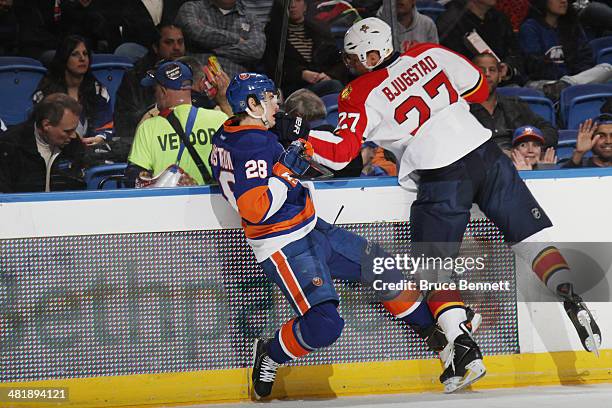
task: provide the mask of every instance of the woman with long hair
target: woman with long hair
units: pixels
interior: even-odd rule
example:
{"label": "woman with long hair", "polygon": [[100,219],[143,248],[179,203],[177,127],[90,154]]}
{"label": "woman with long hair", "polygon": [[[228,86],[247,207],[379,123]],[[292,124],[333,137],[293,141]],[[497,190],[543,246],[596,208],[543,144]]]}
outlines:
{"label": "woman with long hair", "polygon": [[38,102],[48,95],[54,93],[65,93],[77,100],[83,107],[77,132],[86,145],[95,145],[111,140],[113,132],[113,125],[112,108],[108,91],[96,80],[91,71],[91,53],[85,38],[75,35],[71,35],[64,38],[57,50],[49,67],[49,71],[39,86],[33,97],[34,101]]}
{"label": "woman with long hair", "polygon": [[523,51],[526,55],[526,66],[529,79],[527,86],[542,89],[550,97],[557,100],[561,90],[566,87],[572,85],[592,83],[605,83],[612,78],[612,66],[608,64],[595,65],[591,49],[575,10],[567,0],[533,0],[530,16],[521,26],[519,33],[520,44]]}

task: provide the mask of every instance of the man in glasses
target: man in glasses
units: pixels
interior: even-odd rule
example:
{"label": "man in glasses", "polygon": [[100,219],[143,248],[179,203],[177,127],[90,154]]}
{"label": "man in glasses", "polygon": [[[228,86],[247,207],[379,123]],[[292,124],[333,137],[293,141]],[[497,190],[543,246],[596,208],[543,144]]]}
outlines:
{"label": "man in glasses", "polygon": [[[171,61],[160,64],[154,71],[149,71],[140,84],[153,89],[159,114],[144,121],[138,127],[128,159],[129,164],[126,172],[127,186],[134,186],[136,180],[143,171],[149,176],[155,177],[175,163],[193,179],[193,184],[201,185],[208,181],[205,172],[211,173],[207,160],[210,153],[212,136],[228,117],[225,113],[219,111],[193,107],[191,103],[192,73],[188,66],[178,61]],[[172,120],[171,115],[176,117],[188,140],[204,165],[205,169],[198,165],[198,157],[194,158],[175,128],[168,120]],[[189,116],[193,116],[190,132],[186,131]]]}
{"label": "man in glasses", "polygon": [[[589,119],[581,124],[578,132],[575,149],[570,160],[563,165],[564,168],[597,167],[608,167],[612,166],[612,114],[608,113],[604,113],[594,120]],[[584,157],[589,151],[593,152],[591,157]]]}

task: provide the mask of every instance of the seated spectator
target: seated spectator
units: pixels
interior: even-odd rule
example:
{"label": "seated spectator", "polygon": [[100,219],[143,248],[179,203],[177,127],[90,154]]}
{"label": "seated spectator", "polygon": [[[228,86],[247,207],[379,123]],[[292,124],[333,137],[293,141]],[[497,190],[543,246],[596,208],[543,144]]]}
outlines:
{"label": "seated spectator", "polygon": [[530,4],[530,0],[498,0],[496,6],[497,9],[501,11],[508,16],[511,21],[512,25],[514,31],[518,31],[521,25],[527,16],[529,12]]}
{"label": "seated spectator", "polygon": [[179,10],[175,23],[183,29],[190,53],[197,57],[204,64],[208,57],[213,54],[217,56],[220,64],[230,77],[242,72],[251,71],[261,58],[265,49],[265,38],[263,27],[253,15],[247,14],[241,0],[199,0],[185,3]]}
{"label": "seated spectator", "polygon": [[13,0],[0,0],[0,55],[17,55],[17,45],[18,27],[17,18],[13,6]]}
{"label": "seated spectator", "polygon": [[612,0],[600,0],[596,1],[582,0],[574,0],[571,5],[576,8],[580,20],[584,27],[589,30],[593,37],[600,37],[612,35]]}
{"label": "seated spectator", "polygon": [[393,38],[394,42],[394,49],[403,52],[415,44],[424,42],[435,43],[439,43],[438,32],[435,23],[431,18],[423,14],[419,13],[416,7],[416,0],[395,0],[396,4],[395,7],[396,17],[398,24],[394,24],[392,16],[392,10],[387,10],[383,4],[376,16],[386,21],[389,25],[395,29]]}
{"label": "seated spectator", "polygon": [[42,60],[45,63],[51,60],[53,52],[58,46],[63,35],[61,21],[62,17],[61,10],[61,2],[54,0],[23,0],[15,2],[15,11],[19,26],[18,40],[20,55]]}
{"label": "seated spectator", "polygon": [[43,79],[33,97],[34,102],[39,102],[44,97],[53,93],[65,93],[78,101],[83,107],[77,132],[86,145],[96,145],[110,141],[114,133],[113,129],[112,108],[109,94],[106,88],[97,81],[91,72],[91,54],[85,39],[79,36],[73,35],[65,38],[57,49],[47,74]]}
{"label": "seated spectator", "polygon": [[139,84],[148,71],[152,70],[159,61],[165,61],[174,60],[185,55],[185,48],[182,30],[174,25],[161,25],[156,32],[157,36],[150,46],[149,52],[135,64],[133,68],[126,72],[117,93],[114,115],[114,122],[116,133],[119,141],[113,145],[113,149],[118,152],[120,161],[125,161],[135,134],[136,128],[144,114],[150,109],[155,102],[154,90],[150,87],[143,87]]}
{"label": "seated spectator", "polygon": [[[300,117],[307,122],[314,131],[320,130],[333,132],[336,127],[324,121],[327,115],[325,104],[314,92],[306,89],[299,89],[290,95],[286,100],[284,104],[284,108],[288,115]],[[345,177],[359,177],[363,167],[363,158],[359,155],[354,159],[344,168],[340,170],[331,170],[334,174],[334,178]],[[281,126],[281,121],[277,118],[276,126],[271,131],[276,132],[275,128]]]}
{"label": "seated spectator", "polygon": [[0,193],[37,192],[84,189],[83,175],[84,163],[84,147],[76,132],[82,108],[77,101],[65,94],[53,94],[48,96],[35,106],[30,120],[15,126],[0,136]]}
{"label": "seated spectator", "polygon": [[[312,22],[305,20],[306,5],[304,0],[292,0],[289,9],[289,23],[284,58],[282,87],[284,94],[289,94],[300,88],[306,88],[311,90],[319,96],[340,92],[344,87],[343,83],[348,79],[348,72],[342,61],[334,40],[329,30]],[[282,2],[277,1],[273,9],[271,21],[266,28],[266,50],[264,56],[264,61],[267,73],[271,77],[275,76],[281,37],[284,11]]]}
{"label": "seated spectator", "polygon": [[245,10],[248,15],[252,15],[263,27],[270,21],[270,16],[274,1],[275,0],[242,0]]}
{"label": "seated spectator", "polygon": [[210,73],[215,76],[209,82],[204,69],[205,68],[195,57],[189,56],[185,56],[176,60],[185,64],[191,69],[193,77],[193,82],[191,92],[192,105],[199,108],[212,109],[216,107],[230,117],[233,113],[227,100],[226,93],[230,80],[227,74],[222,69],[217,75]]}
{"label": "seated spectator", "polygon": [[112,20],[114,33],[119,36],[121,43],[130,42],[139,44],[146,47],[155,42],[158,37],[156,27],[173,24],[179,9],[187,0],[98,0],[108,4],[110,19]]}
{"label": "seated spectator", "polygon": [[[575,149],[570,160],[566,162],[561,166],[565,168],[594,167],[608,167],[612,166],[612,114],[607,114],[603,113],[594,121],[589,119],[581,124],[578,132]],[[590,151],[594,154],[588,158],[583,157]]]}
{"label": "seated spectator", "polygon": [[74,1],[61,1],[61,23],[63,36],[72,34],[84,37],[92,47],[93,51],[100,53],[110,53],[120,41],[119,36],[114,33],[112,29],[111,21],[108,14],[108,0],[74,0]]}
{"label": "seated spectator", "polygon": [[554,126],[532,111],[527,103],[516,97],[509,97],[496,93],[501,77],[501,67],[495,57],[489,54],[479,54],[473,59],[473,63],[483,71],[489,88],[489,95],[486,101],[480,104],[470,104],[470,111],[483,126],[491,130],[493,140],[508,154],[512,146],[512,134],[516,128],[527,125],[532,125],[542,130],[545,140],[544,145],[548,147],[556,147],[558,139],[558,131]]}
{"label": "seated spectator", "polygon": [[465,37],[475,30],[501,61],[501,77],[504,84],[513,83],[521,85],[524,81],[522,72],[523,64],[519,45],[516,39],[510,22],[507,16],[495,8],[497,0],[454,0],[447,4],[447,10],[439,16],[436,22],[441,44],[471,59],[480,52],[469,46]]}
{"label": "seated spectator", "polygon": [[[157,176],[173,164],[178,164],[196,184],[203,184],[208,183],[211,172],[208,160],[211,149],[211,140],[213,135],[228,117],[221,111],[196,108],[196,118],[190,134],[186,135],[205,166],[208,175],[202,173],[188,149],[181,150],[182,141],[167,118],[171,115],[176,115],[184,131],[192,107],[191,102],[191,93],[192,77],[191,70],[184,63],[172,61],[162,64],[153,72],[142,80],[142,85],[155,88],[156,103],[160,111],[159,115],[146,120],[138,127],[128,160],[128,167],[126,171],[126,185],[133,187],[138,177],[143,173],[150,177]],[[179,151],[183,152],[179,159]]]}
{"label": "seated spectator", "polygon": [[517,129],[514,133],[512,143],[511,158],[517,170],[534,170],[540,168],[554,167],[557,161],[554,148],[550,147],[543,151],[545,141],[541,130],[532,126],[524,126]]}
{"label": "seated spectator", "polygon": [[558,100],[561,90],[571,85],[594,83],[604,83],[612,79],[612,66],[608,64],[594,65],[593,55],[586,36],[578,20],[575,10],[569,6],[567,0],[533,0],[531,16],[522,25],[519,34],[521,47],[526,56],[526,70],[529,80],[527,86],[543,90],[547,96],[553,100]]}

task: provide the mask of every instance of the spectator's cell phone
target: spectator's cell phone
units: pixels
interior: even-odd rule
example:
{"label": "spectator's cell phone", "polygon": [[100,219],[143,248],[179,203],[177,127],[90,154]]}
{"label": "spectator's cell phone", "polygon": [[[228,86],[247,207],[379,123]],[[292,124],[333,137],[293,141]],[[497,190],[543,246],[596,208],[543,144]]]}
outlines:
{"label": "spectator's cell phone", "polygon": [[496,58],[498,62],[502,62],[497,55],[496,55],[488,44],[482,38],[475,30],[465,35],[464,40],[465,45],[473,52],[477,54],[483,53],[487,53],[492,55]]}

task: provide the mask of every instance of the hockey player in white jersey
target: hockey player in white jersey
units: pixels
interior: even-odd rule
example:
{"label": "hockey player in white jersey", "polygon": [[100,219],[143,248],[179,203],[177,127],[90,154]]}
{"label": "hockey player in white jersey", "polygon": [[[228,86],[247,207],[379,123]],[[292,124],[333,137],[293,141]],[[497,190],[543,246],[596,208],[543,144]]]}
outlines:
{"label": "hockey player in white jersey", "polygon": [[[560,297],[585,349],[596,352],[601,341],[601,332],[581,298],[574,293],[566,261],[557,249],[550,245],[544,230],[552,225],[548,217],[524,184],[511,162],[490,138],[492,134],[470,114],[468,103],[486,100],[488,89],[482,73],[466,58],[436,44],[419,44],[401,54],[394,52],[390,26],[376,18],[368,18],[355,23],[347,32],[344,39],[344,58],[347,65],[358,77],[347,85],[339,97],[339,123],[334,133],[311,132],[308,140],[314,148],[314,160],[334,169],[341,169],[359,153],[363,141],[371,141],[394,153],[400,164],[398,179],[400,184],[409,187],[418,186],[417,198],[412,205],[410,216],[412,239],[426,256],[456,256],[470,216],[470,208],[474,202],[501,231],[518,256],[525,259],[546,286]],[[428,294],[429,308],[448,339],[450,349],[441,354],[446,367],[440,379],[448,393],[463,388],[483,376],[485,371],[481,353],[470,332],[463,304],[458,291],[437,291]]]}

